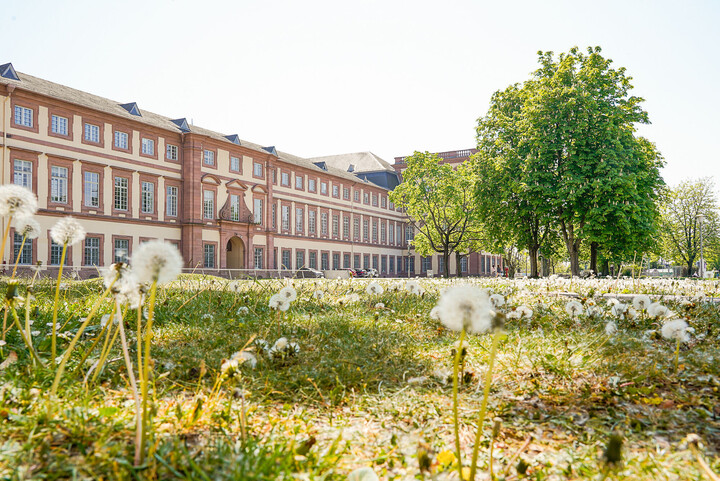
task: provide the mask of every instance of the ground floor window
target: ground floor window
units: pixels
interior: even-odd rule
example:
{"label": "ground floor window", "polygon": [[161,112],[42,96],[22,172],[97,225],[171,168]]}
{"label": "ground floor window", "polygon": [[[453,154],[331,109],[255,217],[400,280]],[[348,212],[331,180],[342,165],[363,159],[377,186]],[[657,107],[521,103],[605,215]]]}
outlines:
{"label": "ground floor window", "polygon": [[373,269],[378,270],[379,268],[379,260],[378,255],[374,255],[372,258],[372,263]]}
{"label": "ground floor window", "polygon": [[354,255],[354,267],[355,269],[359,269],[361,266],[361,257],[359,254],[355,254],[357,255]]}
{"label": "ground floor window", "polygon": [[381,267],[380,272],[382,273],[386,273],[387,271],[387,257],[385,256],[381,256],[380,260],[381,262]]}
{"label": "ground floor window", "polygon": [[317,269],[317,252],[313,251],[309,251],[309,267],[313,269]]}
{"label": "ground floor window", "polygon": [[292,268],[291,263],[291,251],[289,250],[283,250],[282,253],[281,265],[282,269],[290,269]]}
{"label": "ground floor window", "polygon": [[129,248],[129,239],[114,239],[114,262],[119,263],[123,262],[124,263],[128,262]]}
{"label": "ground floor window", "polygon": [[462,258],[461,256],[460,264],[461,272],[465,273],[467,272],[467,268],[468,262],[467,256],[463,256]]}
{"label": "ground floor window", "polygon": [[305,251],[303,250],[296,250],[296,265],[298,269],[305,266]]}
{"label": "ground floor window", "polygon": [[[58,244],[51,240],[49,265],[59,265],[61,262],[63,247],[61,244]],[[67,252],[66,255],[67,258]]]}
{"label": "ground floor window", "polygon": [[427,272],[427,271],[432,269],[432,257],[430,256],[425,256],[421,257],[421,272]]}
{"label": "ground floor window", "polygon": [[363,264],[364,269],[369,269],[370,267],[370,256],[371,255],[368,254],[364,255]]}
{"label": "ground floor window", "polygon": [[204,244],[204,268],[216,268],[216,263],[215,265],[216,260],[215,245],[213,244]]}
{"label": "ground floor window", "polygon": [[340,254],[338,253],[333,253],[332,258],[332,260],[333,270],[337,270],[340,269]]}
{"label": "ground floor window", "polygon": [[263,269],[263,252],[264,254],[263,248],[257,246],[254,250],[254,265],[256,269]]}
{"label": "ground floor window", "polygon": [[343,257],[343,268],[346,269],[350,268],[351,264],[351,258],[350,254],[344,254]]}
{"label": "ground floor window", "polygon": [[96,266],[100,264],[100,237],[86,237],[84,247],[84,265],[89,266]]}
{"label": "ground floor window", "polygon": [[395,260],[394,256],[390,256],[389,259],[389,272],[390,274],[394,274],[395,270]]}
{"label": "ground floor window", "polygon": [[439,274],[443,274],[444,272],[444,261],[443,256],[438,256],[438,272]]}
{"label": "ground floor window", "polygon": [[[12,261],[18,260],[18,264],[23,264],[27,265],[32,263],[32,239],[26,239],[23,245],[23,236],[15,232],[14,237],[14,253]],[[22,244],[22,252],[19,250]]]}
{"label": "ground floor window", "polygon": [[329,270],[329,258],[328,253],[321,253],[321,270]]}

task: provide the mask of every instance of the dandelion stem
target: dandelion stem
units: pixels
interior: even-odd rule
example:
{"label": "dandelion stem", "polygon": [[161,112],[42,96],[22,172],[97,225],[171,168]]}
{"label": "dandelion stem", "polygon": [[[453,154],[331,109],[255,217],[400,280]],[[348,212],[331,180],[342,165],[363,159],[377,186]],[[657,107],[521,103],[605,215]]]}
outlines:
{"label": "dandelion stem", "polygon": [[702,456],[698,448],[691,444],[690,447],[698,462],[704,472],[711,481],[720,481],[720,477],[716,474],[714,472],[710,467]]}
{"label": "dandelion stem", "polygon": [[31,342],[30,342],[21,326],[17,313],[13,305],[9,303],[6,303],[6,309],[9,307],[12,311],[14,323],[19,331],[23,340],[28,348],[33,358],[40,366],[44,366],[36,351],[34,349]]}
{"label": "dandelion stem", "polygon": [[8,218],[6,227],[3,238],[2,243],[0,247],[0,258],[1,256],[4,260],[4,251],[6,244],[7,238],[8,238],[11,225],[13,216],[11,214]]}
{"label": "dandelion stem", "polygon": [[149,424],[148,395],[149,387],[150,353],[152,334],[152,326],[154,314],[154,306],[156,298],[157,284],[156,279],[151,286],[148,310],[148,319],[146,323],[145,334],[145,348],[142,372],[142,422],[141,424],[143,437],[142,440],[142,450],[144,455],[144,445],[147,438],[147,434]]}
{"label": "dandelion stem", "polygon": [[675,372],[677,373],[679,365],[679,353],[681,340],[679,336],[676,343],[675,358]]}
{"label": "dandelion stem", "polygon": [[102,302],[110,292],[112,287],[118,279],[119,273],[103,293],[93,306],[90,312],[85,320],[78,329],[76,334],[71,341],[70,344],[64,354],[58,367],[55,378],[52,385],[50,398],[54,399],[67,362],[75,346],[100,306]]}
{"label": "dandelion stem", "polygon": [[461,353],[462,348],[466,334],[464,327],[461,331],[459,342],[459,346],[456,350],[453,366],[453,413],[454,429],[456,450],[456,454],[460,479],[462,479],[462,471],[461,450],[459,430],[458,398],[458,375]]}
{"label": "dandelion stem", "polygon": [[484,422],[486,414],[490,388],[491,386],[494,363],[497,352],[498,345],[503,334],[501,329],[496,329],[494,333],[492,343],[484,387],[483,400],[481,406],[472,456],[469,479],[474,481],[477,467],[477,461]]}
{"label": "dandelion stem", "polygon": [[57,315],[59,299],[59,294],[60,284],[67,248],[67,241],[63,245],[63,246],[56,285],[54,301],[52,326],[51,347],[51,356],[52,364],[55,365],[57,353],[56,350],[57,321]]}
{"label": "dandelion stem", "polygon": [[120,303],[116,299],[115,312],[118,321],[122,350],[130,384],[135,402],[136,410],[136,427],[135,450],[134,464],[137,466],[141,464],[141,442],[142,438],[141,433],[142,424],[141,409],[141,402],[134,373],[134,369],[130,358],[129,351],[124,329],[124,315],[120,315]]}

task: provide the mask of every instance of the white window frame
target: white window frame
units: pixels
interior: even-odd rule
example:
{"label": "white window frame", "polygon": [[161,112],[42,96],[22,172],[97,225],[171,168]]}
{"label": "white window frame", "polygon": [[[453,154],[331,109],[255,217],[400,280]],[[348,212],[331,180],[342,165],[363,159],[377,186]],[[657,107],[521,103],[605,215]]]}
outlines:
{"label": "white window frame", "polygon": [[16,185],[20,185],[25,187],[32,190],[32,171],[33,165],[31,161],[18,159],[14,159],[13,164],[13,183]]}
{"label": "white window frame", "polygon": [[232,221],[240,221],[240,196],[237,194],[230,194],[230,215]]}
{"label": "white window frame", "polygon": [[302,233],[304,230],[304,209],[301,207],[296,207],[295,212],[295,227],[296,233]]}
{"label": "white window frame", "polygon": [[166,216],[175,217],[177,216],[178,198],[178,186],[168,185],[166,188]]}
{"label": "white window frame", "polygon": [[17,105],[16,105],[14,109],[14,123],[21,126],[33,128],[33,122],[33,109],[29,108]]}
{"label": "white window frame", "polygon": [[203,155],[203,164],[206,165],[211,166],[215,166],[215,152],[211,150],[205,149],[204,148]]}
{"label": "white window frame", "polygon": [[125,177],[116,176],[113,181],[114,189],[114,193],[113,204],[115,210],[125,211],[129,211],[129,199],[128,195],[129,191],[129,179]]}
{"label": "white window frame", "polygon": [[236,156],[231,156],[230,159],[230,163],[229,167],[230,171],[236,172],[240,172],[240,167],[241,165],[240,158]]}
{"label": "white window frame", "polygon": [[262,178],[263,176],[263,167],[261,163],[259,162],[254,162],[253,167],[253,172],[254,176]]}
{"label": "white window frame", "polygon": [[69,123],[68,118],[53,114],[51,116],[51,132],[60,135],[68,136],[68,127]]}
{"label": "white window frame", "polygon": [[114,147],[127,150],[129,145],[129,135],[125,132],[120,131],[116,130],[114,133]]}
{"label": "white window frame", "polygon": [[97,172],[86,171],[84,174],[84,185],[83,189],[84,193],[84,204],[86,207],[99,208],[100,202],[100,174]]}
{"label": "white window frame", "polygon": [[68,184],[69,170],[67,167],[57,166],[51,166],[51,179],[50,198],[50,202],[56,203],[67,204],[68,202]]}
{"label": "white window frame", "polygon": [[88,142],[100,144],[100,127],[97,125],[88,122],[84,122],[84,139]]}
{"label": "white window frame", "polygon": [[215,220],[215,193],[211,190],[203,190],[203,218],[207,220]]}
{"label": "white window frame", "polygon": [[167,160],[177,161],[179,159],[178,152],[178,146],[171,144],[167,144],[166,147],[166,156]]}
{"label": "white window frame", "polygon": [[256,224],[263,224],[263,199],[255,198],[253,201],[253,213],[254,217],[253,219]]}
{"label": "white window frame", "polygon": [[141,212],[145,214],[153,214],[154,212],[155,189],[155,185],[153,182],[143,181],[141,184]]}
{"label": "white window frame", "polygon": [[141,150],[142,154],[149,155],[155,155],[155,143],[154,139],[145,138],[141,138]]}

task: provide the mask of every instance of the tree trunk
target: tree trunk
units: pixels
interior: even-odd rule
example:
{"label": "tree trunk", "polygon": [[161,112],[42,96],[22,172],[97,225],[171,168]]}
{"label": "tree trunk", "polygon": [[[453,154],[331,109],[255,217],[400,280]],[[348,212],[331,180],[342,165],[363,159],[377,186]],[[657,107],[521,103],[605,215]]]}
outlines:
{"label": "tree trunk", "polygon": [[599,248],[599,244],[596,242],[591,242],[590,247],[590,268],[594,274],[598,275],[597,263],[597,259]]}
{"label": "tree trunk", "polygon": [[456,252],[456,273],[457,277],[462,277],[461,265],[462,255],[460,252]]}
{"label": "tree trunk", "polygon": [[567,247],[570,260],[571,276],[579,276],[580,272],[579,259],[579,241],[574,241],[576,242],[569,243]]}
{"label": "tree trunk", "polygon": [[608,275],[610,270],[609,259],[605,259],[603,263],[602,275],[604,276]]}
{"label": "tree trunk", "polygon": [[450,264],[450,254],[447,250],[443,252],[444,273],[444,274],[445,279],[450,277],[450,268],[449,270]]}
{"label": "tree trunk", "polygon": [[529,272],[531,278],[535,278],[539,277],[538,274],[538,255],[539,247],[536,245],[531,245],[528,249],[530,260],[530,274]]}

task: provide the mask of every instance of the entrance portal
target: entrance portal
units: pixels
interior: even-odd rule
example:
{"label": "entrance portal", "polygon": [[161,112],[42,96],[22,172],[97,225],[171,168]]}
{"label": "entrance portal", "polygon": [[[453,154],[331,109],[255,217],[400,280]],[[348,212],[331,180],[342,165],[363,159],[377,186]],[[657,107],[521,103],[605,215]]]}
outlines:
{"label": "entrance portal", "polygon": [[244,269],[245,247],[243,242],[238,236],[234,236],[227,241],[226,252],[226,265],[228,269]]}

